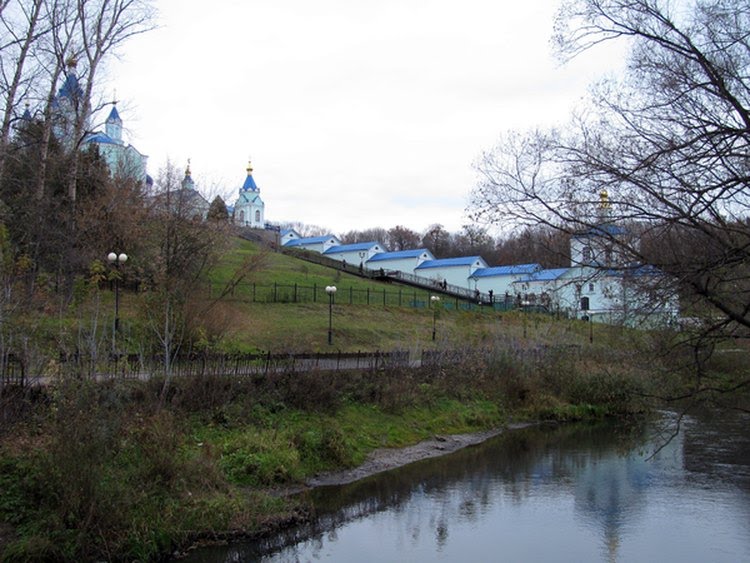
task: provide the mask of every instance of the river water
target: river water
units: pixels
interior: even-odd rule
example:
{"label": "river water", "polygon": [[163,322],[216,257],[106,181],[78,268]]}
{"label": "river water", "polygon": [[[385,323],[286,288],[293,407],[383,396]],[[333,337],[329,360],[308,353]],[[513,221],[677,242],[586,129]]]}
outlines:
{"label": "river water", "polygon": [[423,461],[349,485],[317,489],[307,494],[318,515],[314,523],[259,542],[244,542],[196,551],[185,561],[202,563],[250,561],[281,562],[327,561],[332,562],[479,562],[728,562],[750,561],[750,415],[706,415],[682,418],[679,434],[665,445],[667,435],[677,420],[667,412],[659,423],[632,425],[615,424],[543,426],[508,432],[481,445],[440,458]]}

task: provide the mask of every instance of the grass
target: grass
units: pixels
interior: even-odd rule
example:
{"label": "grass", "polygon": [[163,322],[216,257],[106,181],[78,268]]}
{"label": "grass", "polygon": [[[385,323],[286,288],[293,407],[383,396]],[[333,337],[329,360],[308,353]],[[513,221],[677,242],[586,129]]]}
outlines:
{"label": "grass", "polygon": [[[633,346],[651,337],[645,334],[596,324],[592,343],[588,323],[520,312],[438,310],[378,304],[347,304],[347,287],[377,293],[397,287],[353,276],[276,253],[262,255],[263,266],[252,273],[250,284],[338,285],[340,293],[333,309],[334,345],[327,345],[328,302],[280,303],[252,302],[249,284],[201,315],[192,331],[217,350],[282,352],[453,349],[493,348],[497,350],[542,349],[549,344],[563,351],[523,362],[511,353],[460,365],[442,365],[416,370],[388,370],[348,373],[272,374],[257,380],[177,379],[165,401],[160,397],[161,381],[112,381],[101,383],[64,377],[17,409],[26,416],[0,438],[0,520],[13,529],[15,539],[0,548],[0,556],[8,560],[153,560],[201,536],[214,535],[230,530],[251,533],[299,513],[300,507],[270,494],[268,490],[298,483],[315,473],[359,465],[374,448],[407,446],[438,434],[464,433],[500,426],[511,417],[577,419],[636,411],[642,406],[631,402],[629,392],[650,384],[653,365],[632,355]],[[92,299],[43,324],[56,336],[66,331],[90,332],[93,320],[107,327],[112,304],[110,292],[100,291]],[[211,274],[213,289],[227,282],[244,259],[261,256],[258,246],[238,239],[233,250]],[[137,349],[142,295],[127,293],[121,301],[122,345]],[[436,340],[432,340],[433,319],[437,321]],[[209,299],[201,295],[196,305],[204,305]]]}
{"label": "grass", "polygon": [[[456,310],[453,301],[445,301],[436,318],[436,342],[431,341],[434,310],[424,306],[416,307],[410,306],[416,294],[416,301],[422,304],[429,303],[430,292],[362,278],[278,253],[265,253],[261,268],[253,272],[245,284],[221,304],[222,313],[231,319],[228,323],[232,328],[219,338],[224,350],[319,351],[331,350],[327,343],[328,317],[328,302],[324,297],[315,302],[293,303],[291,298],[285,303],[266,302],[268,296],[255,292],[257,301],[253,302],[252,283],[266,291],[276,283],[286,286],[317,287],[320,294],[325,286],[335,284],[338,290],[333,310],[334,349],[348,351],[369,350],[416,349],[495,342],[498,338],[521,338],[525,330],[528,339],[537,342],[587,344],[589,337],[589,326],[581,321],[560,322],[547,315],[530,313],[499,312],[484,308],[467,311]],[[243,257],[257,255],[261,252],[255,243],[237,239],[233,252],[212,272],[211,282],[216,288],[226,282]],[[613,331],[610,327],[596,325],[596,341],[606,347]],[[351,292],[364,292],[370,290],[371,305],[350,303]],[[390,297],[388,306],[383,306],[381,297],[384,290],[392,296],[400,290],[404,296],[400,308]]]}

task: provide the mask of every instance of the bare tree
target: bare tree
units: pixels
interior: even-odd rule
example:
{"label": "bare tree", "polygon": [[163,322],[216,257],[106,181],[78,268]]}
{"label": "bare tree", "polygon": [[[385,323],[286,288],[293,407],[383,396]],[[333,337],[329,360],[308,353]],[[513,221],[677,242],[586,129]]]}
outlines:
{"label": "bare tree", "polygon": [[[604,80],[593,88],[590,104],[563,129],[506,134],[497,146],[482,157],[478,166],[482,179],[474,191],[471,205],[476,217],[511,228],[546,227],[568,234],[594,231],[629,263],[650,264],[670,276],[654,277],[653,298],[664,299],[680,294],[682,310],[697,320],[691,368],[699,383],[687,396],[716,396],[713,391],[733,391],[750,385],[746,376],[719,381],[706,379],[706,350],[711,350],[716,338],[749,334],[750,322],[750,107],[750,4],[743,0],[711,0],[686,4],[659,0],[567,0],[560,13],[555,40],[562,57],[572,57],[608,41],[626,40],[630,49],[627,69],[621,78]],[[620,225],[634,236],[621,237],[607,225]]]}
{"label": "bare tree", "polygon": [[421,237],[417,232],[400,225],[399,225],[392,228],[387,231],[387,239],[384,241],[388,247],[393,251],[399,251],[413,249],[417,249],[421,244]]}
{"label": "bare tree", "polygon": [[388,234],[384,228],[371,228],[360,231],[350,231],[340,236],[342,243],[349,244],[364,242],[379,242],[385,245]]}
{"label": "bare tree", "polygon": [[424,248],[428,249],[435,257],[440,258],[447,257],[450,253],[452,247],[451,242],[451,234],[440,224],[433,224],[428,227],[423,236],[421,242]]}
{"label": "bare tree", "polygon": [[[677,12],[677,5],[657,0],[574,0],[565,3],[555,38],[562,54],[570,57],[604,42],[627,37],[631,44],[629,66],[623,80],[599,83],[586,113],[573,119],[566,130],[507,135],[494,151],[485,154],[479,166],[483,180],[472,195],[476,215],[496,223],[503,221],[519,225],[546,225],[568,232],[590,229],[607,221],[637,226],[641,235],[665,241],[659,256],[647,256],[634,239],[610,241],[637,262],[656,258],[656,266],[672,274],[675,280],[711,305],[711,317],[728,329],[739,325],[750,329],[750,286],[748,273],[750,234],[747,225],[750,169],[750,85],[747,79],[750,63],[750,4],[737,0],[717,0],[695,4],[691,12]],[[606,218],[602,214],[602,195],[607,199]],[[689,239],[692,256],[682,244]]]}
{"label": "bare tree", "polygon": [[[83,59],[85,67],[80,75],[82,84],[80,96],[74,98],[75,115],[71,135],[75,149],[79,146],[88,131],[89,120],[92,112],[92,96],[95,87],[97,73],[105,58],[112,53],[131,37],[145,32],[153,28],[154,10],[149,0],[77,0],[76,27],[81,43],[80,51],[72,54]],[[76,181],[78,158],[73,157],[71,161],[71,167],[68,178],[68,196],[71,201],[76,201]]]}
{"label": "bare tree", "polygon": [[49,32],[49,22],[39,22],[42,18],[44,0],[34,0],[30,3],[15,2],[12,10],[5,10],[10,2],[5,2],[0,8],[0,24],[3,38],[0,47],[0,92],[3,96],[2,121],[0,125],[0,178],[2,178],[5,158],[13,122],[19,118],[19,99],[28,91],[30,79],[27,62],[32,54],[32,49],[41,36]]}

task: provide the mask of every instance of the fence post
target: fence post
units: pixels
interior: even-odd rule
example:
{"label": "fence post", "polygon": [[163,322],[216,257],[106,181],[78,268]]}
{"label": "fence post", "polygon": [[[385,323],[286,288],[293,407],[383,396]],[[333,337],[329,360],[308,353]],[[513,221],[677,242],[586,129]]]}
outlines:
{"label": "fence post", "polygon": [[252,291],[252,299],[253,303],[256,302],[256,284],[257,283],[253,282]]}
{"label": "fence post", "polygon": [[298,289],[296,281],[294,284],[293,302],[296,303],[297,303],[297,291]]}
{"label": "fence post", "polygon": [[317,301],[317,283],[314,283],[313,288],[313,303],[316,303]]}
{"label": "fence post", "polygon": [[387,289],[383,288],[383,306],[386,307],[386,290]]}
{"label": "fence post", "polygon": [[349,288],[349,304],[352,305],[353,303],[353,288],[351,285]]}
{"label": "fence post", "polygon": [[368,286],[366,293],[366,304],[369,305],[370,305],[370,289]]}
{"label": "fence post", "polygon": [[398,306],[401,307],[402,305],[402,292],[401,288],[399,288],[398,293]]}
{"label": "fence post", "polygon": [[274,282],[273,302],[273,303],[277,303],[277,282]]}

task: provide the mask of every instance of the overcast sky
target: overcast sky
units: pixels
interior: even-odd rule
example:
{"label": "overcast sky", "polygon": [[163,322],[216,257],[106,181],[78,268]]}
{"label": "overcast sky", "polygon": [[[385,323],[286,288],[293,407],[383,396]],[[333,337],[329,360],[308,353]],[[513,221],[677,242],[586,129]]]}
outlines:
{"label": "overcast sky", "polygon": [[563,67],[554,58],[549,42],[558,1],[507,2],[495,0],[390,0],[368,1],[346,0],[158,0],[160,28],[129,41],[110,69],[110,86],[116,93],[128,141],[149,157],[149,172],[155,178],[168,159],[182,170],[190,157],[197,186],[208,198],[220,193],[232,205],[244,180],[249,156],[266,206],[266,220],[278,222],[294,221],[323,226],[336,235],[354,229],[403,225],[419,232],[436,222],[455,232],[466,223],[465,208],[476,177],[471,164],[507,129],[549,125],[564,121],[593,78],[617,64],[605,54],[589,55]]}

